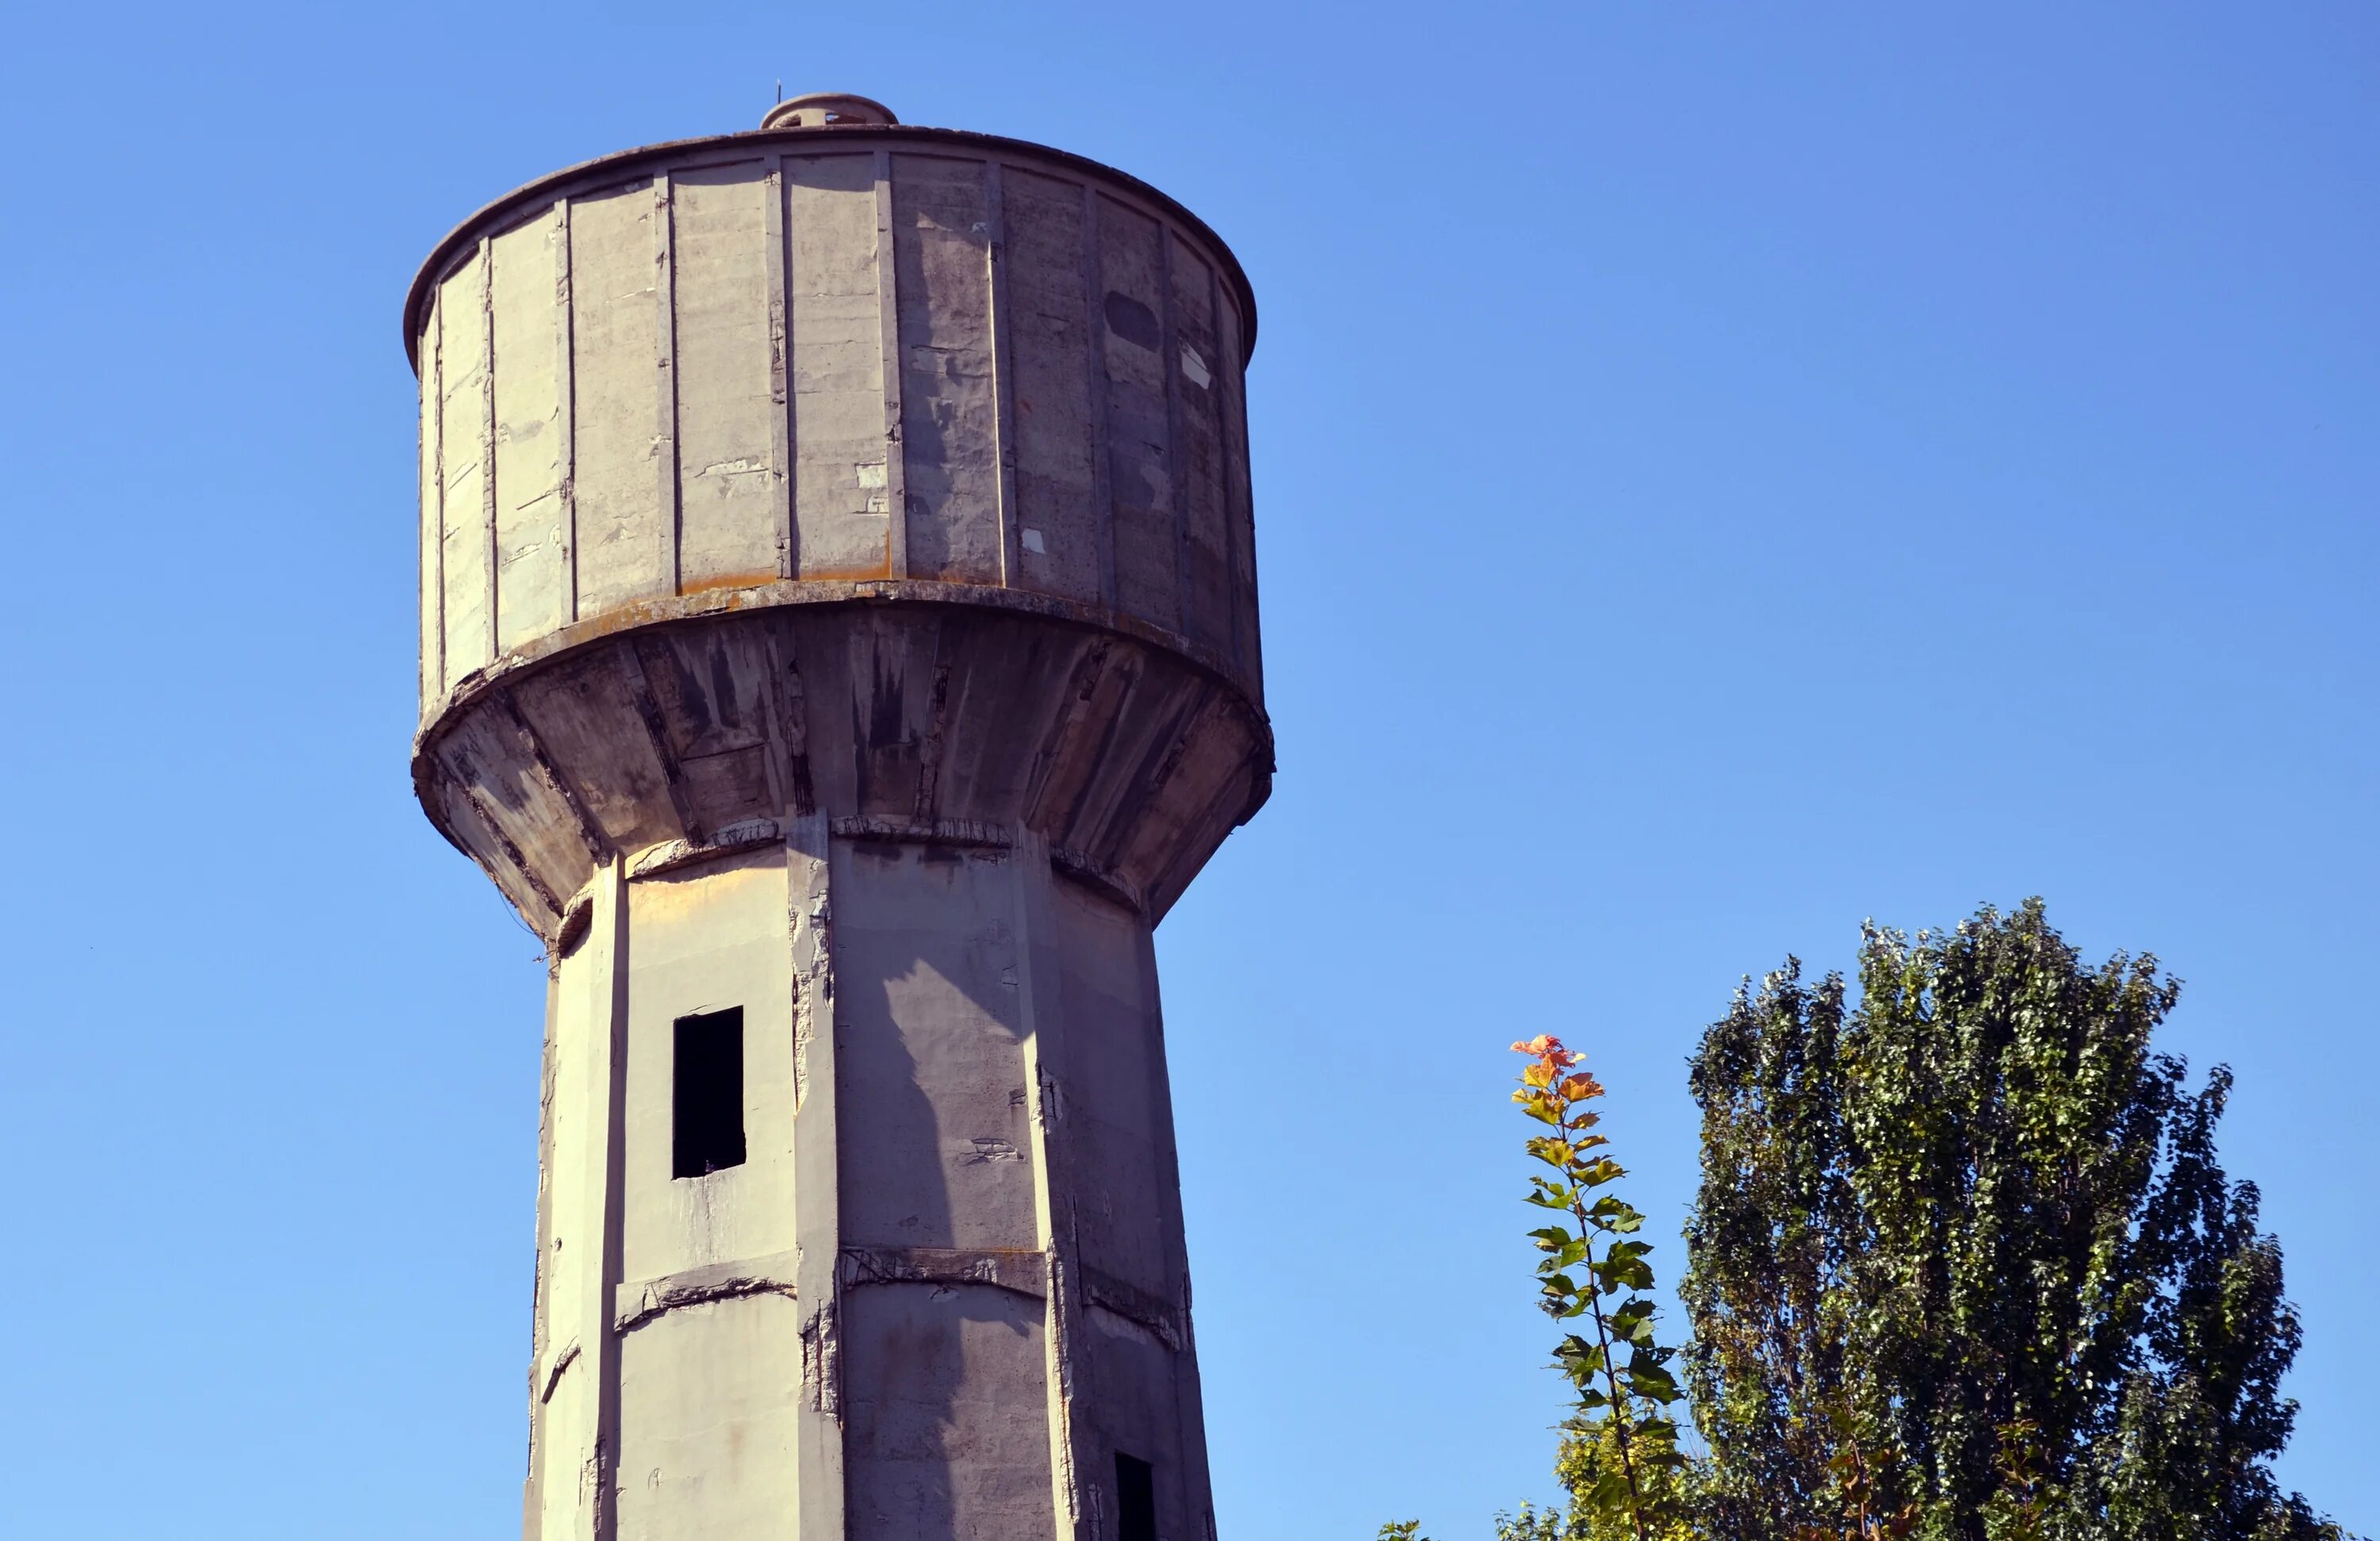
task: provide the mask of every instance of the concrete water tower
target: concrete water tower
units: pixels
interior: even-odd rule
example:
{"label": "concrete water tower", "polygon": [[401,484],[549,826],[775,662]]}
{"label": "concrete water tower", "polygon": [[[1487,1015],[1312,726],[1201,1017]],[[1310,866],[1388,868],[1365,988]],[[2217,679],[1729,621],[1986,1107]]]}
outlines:
{"label": "concrete water tower", "polygon": [[1217,236],[1156,188],[1066,152],[985,135],[907,127],[865,98],[788,101],[758,131],[664,144],[589,162],[504,196],[438,244],[407,297],[405,337],[421,382],[421,722],[412,765],[424,809],[549,941],[526,1536],[541,1540],[1206,1541],[1213,1528],[1151,929],[1224,838],[1269,792],[1242,376],[1256,328],[1250,286]]}

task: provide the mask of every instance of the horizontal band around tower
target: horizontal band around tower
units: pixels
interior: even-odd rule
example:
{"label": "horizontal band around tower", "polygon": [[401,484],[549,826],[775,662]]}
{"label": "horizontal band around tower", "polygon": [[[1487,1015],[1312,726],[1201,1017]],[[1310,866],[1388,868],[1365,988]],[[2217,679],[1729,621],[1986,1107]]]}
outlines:
{"label": "horizontal band around tower", "polygon": [[1250,686],[1216,649],[1125,613],[1025,589],[936,579],[879,579],[855,580],[778,580],[637,600],[523,642],[485,667],[460,676],[417,732],[413,742],[416,759],[459,711],[505,676],[537,666],[587,644],[636,628],[782,606],[804,605],[918,603],[982,606],[1111,631],[1172,651],[1248,698],[1251,711],[1261,719],[1266,715]]}
{"label": "horizontal band around tower", "polygon": [[639,879],[773,842],[783,819],[822,812],[841,839],[1002,844],[1016,826],[1038,830],[1054,864],[1156,923],[1222,839],[1269,795],[1273,741],[1261,708],[1181,639],[1144,640],[1146,627],[1100,624],[1076,605],[1010,590],[911,582],[880,584],[864,600],[849,585],[786,584],[665,600],[542,638],[460,686],[417,744],[414,780],[424,808],[450,841],[480,862],[539,933],[566,951],[580,907],[572,902],[598,869],[619,859]]}

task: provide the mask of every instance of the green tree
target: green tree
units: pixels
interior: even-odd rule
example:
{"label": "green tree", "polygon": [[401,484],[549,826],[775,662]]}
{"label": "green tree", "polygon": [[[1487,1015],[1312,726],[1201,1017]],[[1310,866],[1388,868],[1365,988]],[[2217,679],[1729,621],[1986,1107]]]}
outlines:
{"label": "green tree", "polygon": [[1533,1176],[1526,1201],[1560,1218],[1530,1233],[1543,1256],[1537,1268],[1541,1308],[1566,1328],[1554,1351],[1556,1365],[1571,1383],[1575,1404],[1565,1428],[1558,1471],[1571,1498],[1567,1516],[1529,1512],[1498,1523],[1506,1536],[1562,1535],[1597,1541],[1669,1541],[1687,1535],[1678,1426],[1668,1411],[1683,1394],[1668,1364],[1675,1352],[1656,1341],[1651,1244],[1636,1239],[1645,1219],[1612,1188],[1627,1172],[1610,1155],[1595,1105],[1605,1090],[1559,1038],[1542,1036],[1512,1048],[1531,1057],[1512,1100],[1551,1132],[1531,1136],[1525,1148],[1553,1174]]}
{"label": "green tree", "polygon": [[2006,916],[1987,907],[1948,934],[1864,928],[1853,1005],[1839,975],[1806,985],[1797,960],[1739,996],[1692,1060],[1691,1087],[1703,1114],[1703,1179],[1688,1228],[1686,1378],[1710,1457],[1703,1482],[1708,1532],[1736,1541],[1910,1535],[1930,1540],[2306,1541],[2337,1535],[2271,1475],[2296,1412],[2278,1388],[2301,1341],[2275,1239],[2259,1230],[2255,1188],[2226,1178],[2214,1142],[2231,1077],[2219,1067],[2193,1092],[2183,1062],[2151,1047],[2180,988],[2149,955],[2087,965],[2030,902]]}

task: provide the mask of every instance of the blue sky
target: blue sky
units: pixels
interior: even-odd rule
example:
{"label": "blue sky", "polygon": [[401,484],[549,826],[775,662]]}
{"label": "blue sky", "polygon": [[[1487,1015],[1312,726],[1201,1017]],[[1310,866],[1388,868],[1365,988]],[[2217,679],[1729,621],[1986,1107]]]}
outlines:
{"label": "blue sky", "polygon": [[1134,171],[1198,210],[1243,257],[1264,315],[1250,387],[1277,790],[1160,931],[1218,1503],[1228,1537],[1365,1536],[1393,1515],[1462,1541],[1498,1506],[1546,1496],[1558,1395],[1532,1304],[1510,1039],[1551,1029],[1588,1050],[1670,1277],[1696,1150],[1682,1059],[1742,974],[1848,963],[1864,916],[1914,928],[2036,892],[2085,951],[2154,950],[2189,982],[2169,1046],[2240,1073],[2226,1159],[2261,1185],[2307,1326],[2288,1479],[2345,1522],[2380,1528],[2369,1396],[2380,1372],[2371,1097],[2380,295],[2380,14],[2361,5],[1296,6],[541,8],[425,3],[399,8],[36,7],[11,22],[0,104],[12,165],[0,260],[0,435],[10,585],[0,957],[10,983],[0,1100],[2,1534],[86,1537],[446,1537],[509,1533],[522,1469],[541,973],[534,942],[411,805],[414,397],[397,314],[414,264],[469,209],[536,174],[621,146],[753,125],[776,87],[875,94],[910,120],[1043,140]]}

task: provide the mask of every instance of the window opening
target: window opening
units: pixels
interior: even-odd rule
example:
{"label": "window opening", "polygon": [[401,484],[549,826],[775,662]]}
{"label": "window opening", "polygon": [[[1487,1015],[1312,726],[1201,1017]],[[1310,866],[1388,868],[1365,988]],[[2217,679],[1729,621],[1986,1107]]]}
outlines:
{"label": "window opening", "polygon": [[673,1082],[673,1176],[678,1178],[694,1177],[743,1164],[747,1155],[744,1124],[744,1039],[742,1009],[737,1007],[678,1018],[674,1023]]}
{"label": "window opening", "polygon": [[1147,1462],[1119,1451],[1115,1456],[1119,1508],[1118,1541],[1158,1541],[1158,1535],[1152,1465]]}

